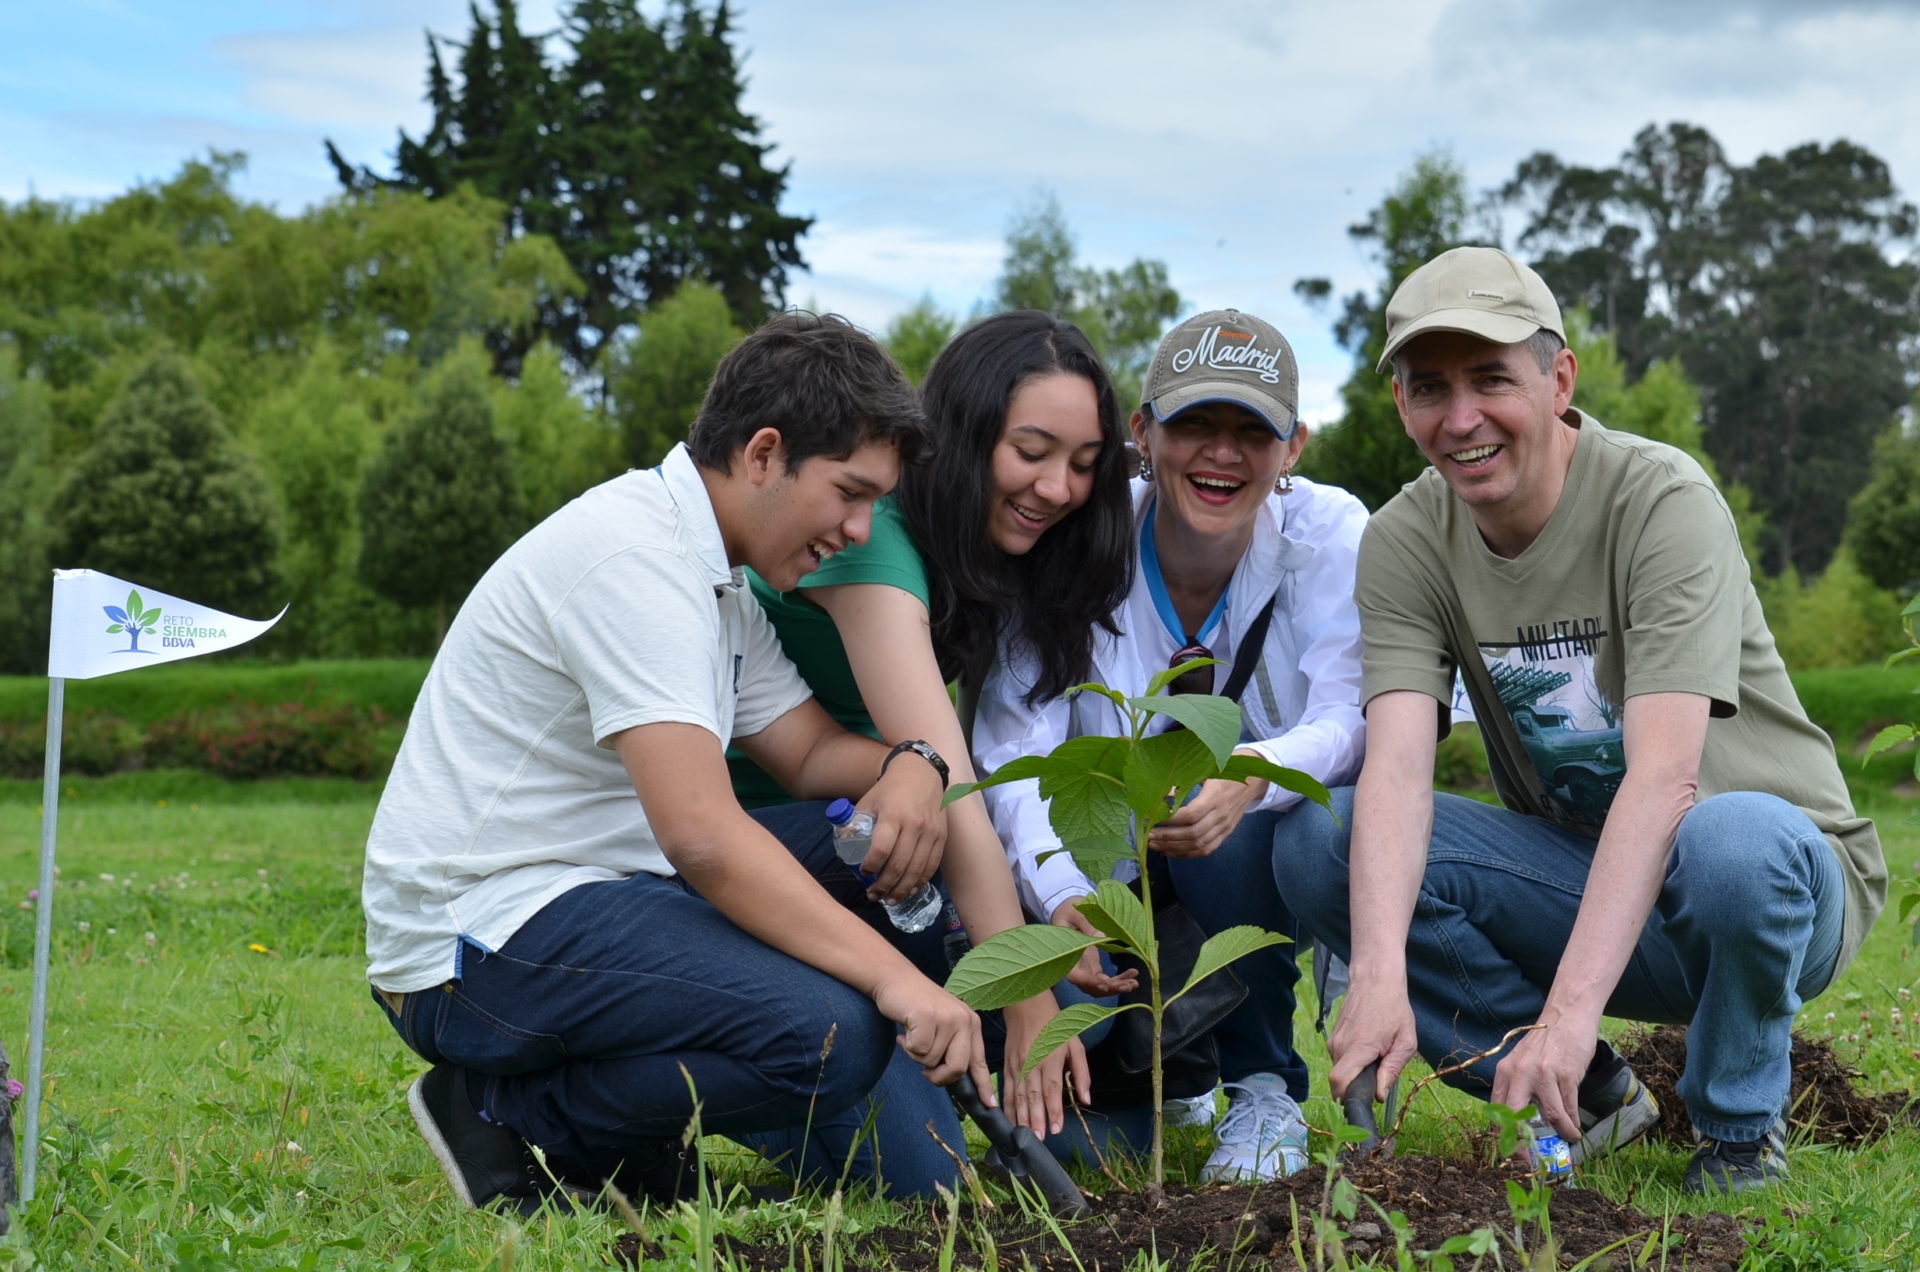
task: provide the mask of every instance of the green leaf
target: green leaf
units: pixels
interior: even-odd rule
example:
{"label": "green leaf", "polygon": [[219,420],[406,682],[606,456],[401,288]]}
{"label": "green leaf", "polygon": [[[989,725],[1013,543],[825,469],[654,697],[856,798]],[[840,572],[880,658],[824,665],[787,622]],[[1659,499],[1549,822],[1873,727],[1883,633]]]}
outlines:
{"label": "green leaf", "polygon": [[1232,780],[1244,781],[1249,777],[1260,777],[1284,789],[1300,795],[1330,809],[1330,794],[1324,784],[1304,772],[1274,764],[1261,756],[1235,755],[1224,765],[1222,777]]}
{"label": "green leaf", "polygon": [[1096,836],[1074,841],[1066,845],[1064,850],[1068,851],[1081,871],[1091,879],[1104,879],[1111,875],[1115,866],[1121,861],[1136,858],[1130,839],[1123,834],[1115,836]]}
{"label": "green leaf", "polygon": [[1080,902],[1080,910],[1094,925],[1116,941],[1137,953],[1151,966],[1157,966],[1157,952],[1152,919],[1141,900],[1130,888],[1116,880],[1106,878],[1098,885],[1095,895]]}
{"label": "green leaf", "polygon": [[144,613],[139,620],[143,625],[150,626],[158,623],[162,616],[161,608],[157,607]]}
{"label": "green leaf", "polygon": [[1071,970],[1086,948],[1099,943],[1101,938],[1087,936],[1071,928],[1042,924],[1028,924],[1001,932],[974,947],[955,967],[945,987],[975,1010],[994,1010],[1048,991]]}
{"label": "green leaf", "polygon": [[[984,779],[951,787],[944,798],[943,807],[977,790],[1010,782],[1061,774],[1080,773],[1087,767],[1079,750],[1068,750],[1069,743],[1063,743],[1054,753],[1042,756],[1024,756],[1005,763]],[[1114,739],[1090,739],[1105,743]],[[1086,739],[1071,739],[1078,742]]]}
{"label": "green leaf", "polygon": [[1129,742],[1123,738],[1088,736],[1065,741],[1047,758],[1067,763],[1059,770],[1040,778],[1039,795],[1049,800],[1049,821],[1054,831],[1067,845],[1084,840],[1128,836],[1132,818],[1121,777]]}
{"label": "green leaf", "polygon": [[1206,978],[1239,958],[1264,948],[1291,943],[1288,938],[1250,925],[1242,925],[1225,929],[1207,938],[1201,947],[1190,975],[1181,990],[1167,999],[1169,1005]]}
{"label": "green leaf", "polygon": [[1173,791],[1182,794],[1217,771],[1217,762],[1201,737],[1189,729],[1159,734],[1145,739],[1131,750],[1125,769],[1126,800],[1146,827],[1164,820],[1172,811],[1166,802]]}
{"label": "green leaf", "polygon": [[106,631],[110,634],[119,634],[124,632],[125,628],[120,623],[115,623],[110,625]]}
{"label": "green leaf", "polygon": [[128,614],[138,616],[144,611],[144,603],[137,590],[130,590],[126,605]]}
{"label": "green leaf", "polygon": [[1036,1036],[1028,1052],[1020,1073],[1021,1078],[1029,1075],[1054,1052],[1067,1042],[1087,1029],[1127,1008],[1110,1006],[1089,1002],[1080,1002],[1060,1010]]}
{"label": "green leaf", "polygon": [[1902,616],[1920,616],[1920,593],[1916,593],[1908,602],[1901,612]]}
{"label": "green leaf", "polygon": [[1190,670],[1203,667],[1225,665],[1220,659],[1192,659],[1159,672],[1150,679],[1146,692],[1147,697],[1159,696],[1167,685]]}
{"label": "green leaf", "polygon": [[1069,687],[1066,691],[1066,696],[1070,697],[1081,692],[1094,692],[1109,699],[1118,707],[1124,709],[1126,699],[1123,694],[1097,682],[1088,682]]}
{"label": "green leaf", "polygon": [[1027,1076],[1054,1051],[1085,1030],[1122,1010],[1144,1004],[1130,1004],[1126,1007],[1116,1007],[1083,1001],[1064,1008],[1054,1016],[1035,1038],[1021,1072],[1022,1077]]}
{"label": "green leaf", "polygon": [[1215,756],[1217,763],[1224,765],[1239,741],[1242,724],[1240,709],[1237,703],[1218,695],[1190,694],[1184,695],[1128,699],[1130,705],[1147,713],[1163,715],[1175,720],[1197,734]]}
{"label": "green leaf", "polygon": [[1919,736],[1920,732],[1914,724],[1896,724],[1887,726],[1881,730],[1867,746],[1862,759],[1863,766],[1877,754]]}
{"label": "green leaf", "polygon": [[1920,646],[1915,646],[1908,649],[1896,652],[1887,658],[1885,666],[1890,667],[1907,659],[1920,656]]}
{"label": "green leaf", "polygon": [[1901,898],[1898,907],[1898,920],[1902,923],[1906,922],[1916,905],[1920,905],[1920,892],[1909,892]]}

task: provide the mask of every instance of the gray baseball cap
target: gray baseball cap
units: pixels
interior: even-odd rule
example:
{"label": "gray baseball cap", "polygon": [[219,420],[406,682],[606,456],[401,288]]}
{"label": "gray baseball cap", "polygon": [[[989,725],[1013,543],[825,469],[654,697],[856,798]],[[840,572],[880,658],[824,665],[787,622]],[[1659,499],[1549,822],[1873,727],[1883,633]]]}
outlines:
{"label": "gray baseball cap", "polygon": [[1566,340],[1559,307],[1550,289],[1535,271],[1498,248],[1460,247],[1443,253],[1414,271],[1397,288],[1386,309],[1387,343],[1375,371],[1387,372],[1394,355],[1411,340],[1430,331],[1462,332],[1501,345],[1519,344],[1543,328]]}
{"label": "gray baseball cap", "polygon": [[1162,423],[1188,407],[1209,402],[1231,402],[1255,412],[1281,440],[1289,439],[1297,424],[1298,372],[1293,350],[1277,329],[1260,319],[1229,308],[1199,314],[1180,323],[1160,342],[1143,389],[1144,406]]}

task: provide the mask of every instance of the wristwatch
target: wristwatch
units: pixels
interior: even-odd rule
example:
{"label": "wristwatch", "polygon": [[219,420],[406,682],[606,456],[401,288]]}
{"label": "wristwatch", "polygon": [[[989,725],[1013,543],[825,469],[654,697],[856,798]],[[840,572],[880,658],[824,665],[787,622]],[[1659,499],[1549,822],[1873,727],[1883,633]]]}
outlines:
{"label": "wristwatch", "polygon": [[950,780],[949,766],[927,741],[917,739],[904,741],[894,746],[887,755],[880,770],[882,777],[894,758],[905,752],[912,752],[923,758],[937,773],[942,783],[943,791],[948,787]]}

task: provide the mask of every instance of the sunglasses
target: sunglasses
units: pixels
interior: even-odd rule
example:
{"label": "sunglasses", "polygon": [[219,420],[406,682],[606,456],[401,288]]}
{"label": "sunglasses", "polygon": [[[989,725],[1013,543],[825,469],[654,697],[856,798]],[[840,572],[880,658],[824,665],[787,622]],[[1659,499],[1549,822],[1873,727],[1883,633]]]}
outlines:
{"label": "sunglasses", "polygon": [[[1210,694],[1214,692],[1214,676],[1215,666],[1211,664],[1191,669],[1175,678],[1167,685],[1167,693],[1171,695],[1192,694]],[[1172,668],[1194,659],[1211,659],[1215,656],[1207,647],[1198,643],[1191,643],[1176,651],[1169,660],[1168,667]]]}

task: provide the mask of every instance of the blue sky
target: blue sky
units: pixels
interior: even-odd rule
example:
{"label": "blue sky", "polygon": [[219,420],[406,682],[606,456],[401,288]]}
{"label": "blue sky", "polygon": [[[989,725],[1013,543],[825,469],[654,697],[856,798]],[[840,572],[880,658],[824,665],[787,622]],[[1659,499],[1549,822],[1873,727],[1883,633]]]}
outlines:
{"label": "blue sky", "polygon": [[[1625,0],[1576,7],[1528,0],[1355,0],[1337,5],[1278,2],[1184,8],[1155,0],[981,0],[939,5],[876,0],[747,0],[735,9],[751,109],[792,169],[787,208],[818,218],[802,249],[814,270],[790,288],[790,300],[836,309],[875,329],[923,294],[963,312],[990,289],[1009,219],[1043,187],[1057,194],[1088,263],[1115,267],[1138,255],[1163,260],[1193,309],[1232,305],[1265,315],[1293,339],[1302,365],[1302,413],[1315,421],[1331,415],[1351,361],[1290,287],[1302,275],[1330,275],[1341,292],[1372,284],[1372,267],[1345,235],[1422,150],[1449,147],[1477,188],[1505,180],[1521,157],[1544,148],[1573,163],[1610,164],[1645,123],[1683,120],[1709,128],[1736,160],[1845,136],[1879,154],[1908,198],[1920,198],[1920,7],[1909,0],[1753,1]],[[424,30],[463,39],[469,27],[465,0],[0,0],[0,198],[98,199],[167,175],[210,147],[249,154],[242,194],[292,210],[335,193],[321,139],[385,168],[398,128],[423,129]],[[522,0],[523,28],[552,29],[556,0]]]}

